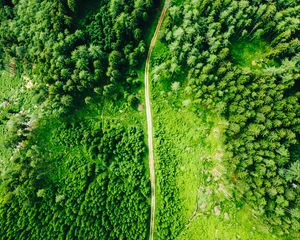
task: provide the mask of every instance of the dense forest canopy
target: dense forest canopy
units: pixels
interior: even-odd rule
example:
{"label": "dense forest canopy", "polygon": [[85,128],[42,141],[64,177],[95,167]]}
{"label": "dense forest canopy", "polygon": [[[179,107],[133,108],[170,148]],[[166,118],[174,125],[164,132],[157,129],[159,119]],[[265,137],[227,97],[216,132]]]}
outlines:
{"label": "dense forest canopy", "polygon": [[138,60],[145,56],[146,46],[143,40],[143,27],[149,18],[148,16],[153,6],[152,1],[127,1],[125,5],[124,1],[100,1],[97,10],[88,14],[83,20],[78,21],[76,11],[80,11],[76,6],[80,4],[84,8],[84,2],[54,0],[56,1],[13,1],[11,4],[7,3],[2,6],[0,15],[1,19],[0,32],[0,49],[2,65],[14,61],[19,64],[23,71],[30,72],[35,81],[40,84],[41,91],[45,91],[49,107],[59,113],[63,113],[75,103],[77,99],[83,99],[93,94],[120,95],[129,88],[138,84],[135,80],[136,73],[132,68],[138,66]]}
{"label": "dense forest canopy", "polygon": [[[5,147],[10,149],[11,156],[1,162],[0,199],[0,239],[146,239],[148,232],[149,206],[149,186],[144,159],[145,155],[144,134],[141,126],[137,123],[131,126],[108,120],[105,125],[100,119],[72,118],[74,112],[85,106],[90,106],[94,99],[101,99],[105,96],[116,100],[128,97],[140,83],[137,79],[137,68],[140,64],[139,60],[145,57],[146,48],[144,28],[155,6],[155,2],[135,0],[125,1],[121,0],[107,1],[90,1],[94,8],[85,5],[85,1],[71,0],[56,0],[52,1],[34,0],[0,1],[0,66],[15,81],[20,77],[26,84],[16,96],[1,95],[1,123],[5,137]],[[58,120],[51,116],[60,116]],[[132,101],[137,101],[133,95]]]}
{"label": "dense forest canopy", "polygon": [[[170,9],[162,39],[170,50],[170,54],[159,57],[155,60],[157,65],[154,69],[154,79],[158,78],[157,73],[166,82],[172,75],[174,79],[188,68],[188,86],[184,89],[198,104],[199,108],[204,107],[220,113],[225,116],[229,123],[226,133],[226,140],[227,150],[232,154],[227,164],[232,173],[230,177],[236,188],[236,197],[251,204],[259,213],[267,216],[270,223],[277,226],[286,233],[300,230],[299,173],[299,147],[298,143],[300,127],[299,83],[300,71],[300,43],[299,39],[300,27],[300,6],[298,1],[203,1],[186,2],[180,6],[174,4]],[[173,223],[169,222],[168,230]]]}
{"label": "dense forest canopy", "polygon": [[[145,123],[141,75],[149,45],[149,38],[157,24],[155,19],[161,0],[51,0],[0,0],[0,88],[0,181],[0,239],[145,239],[149,237],[150,197],[149,170],[146,166]],[[183,158],[192,159],[191,152],[198,152],[190,147],[208,149],[215,146],[209,138],[216,125],[211,115],[224,119],[224,133],[220,130],[215,136],[224,139],[225,156],[217,156],[226,170],[226,180],[223,187],[229,189],[235,206],[249,205],[255,214],[267,222],[277,235],[298,237],[300,229],[300,88],[300,0],[294,0],[191,0],[170,1],[157,48],[163,49],[151,59],[151,77],[156,123],[154,131],[158,191],[155,230],[156,239],[177,239],[194,218],[185,223],[184,204],[180,199],[182,191],[179,179],[180,169],[185,169]],[[201,183],[214,181],[209,169],[211,164],[204,155],[196,158],[201,160]],[[205,193],[202,200],[211,195],[225,199],[221,193],[207,193],[204,186],[199,186],[197,193],[202,189]],[[156,118],[168,103],[172,100],[168,116]],[[174,120],[181,114],[180,119],[189,119],[179,130]],[[221,214],[213,201],[203,207]],[[195,136],[186,130],[188,126],[200,136]],[[202,128],[197,125],[201,121],[208,125]],[[181,139],[189,139],[192,143],[181,143]],[[176,143],[187,148],[176,148]],[[164,121],[173,123],[163,126]]]}
{"label": "dense forest canopy", "polygon": [[[0,223],[1,227],[0,236],[6,239],[51,239],[59,237],[65,239],[145,239],[147,234],[147,224],[149,207],[146,201],[149,193],[148,183],[145,173],[145,167],[142,160],[144,153],[144,147],[141,140],[143,136],[142,131],[135,128],[127,129],[120,127],[103,130],[100,124],[88,127],[89,123],[72,124],[68,123],[57,129],[57,144],[66,144],[70,149],[79,146],[89,155],[77,154],[68,159],[58,155],[60,159],[59,164],[67,166],[68,170],[64,174],[59,181],[53,181],[48,171],[54,167],[52,162],[59,161],[45,153],[35,145],[25,147],[12,157],[14,168],[4,174],[2,183],[5,195],[0,197],[2,201],[0,210],[1,218]],[[127,217],[130,210],[130,218]]]}

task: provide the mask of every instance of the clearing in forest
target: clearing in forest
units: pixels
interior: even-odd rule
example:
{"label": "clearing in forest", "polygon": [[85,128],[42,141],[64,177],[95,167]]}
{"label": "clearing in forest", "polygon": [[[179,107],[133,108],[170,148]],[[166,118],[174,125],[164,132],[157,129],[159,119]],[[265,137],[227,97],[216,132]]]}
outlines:
{"label": "clearing in forest", "polygon": [[236,63],[242,67],[247,67],[256,69],[267,66],[271,66],[276,65],[276,61],[268,59],[267,56],[270,52],[272,49],[267,42],[260,39],[255,39],[251,40],[245,39],[233,42],[232,47],[231,53],[235,63]]}

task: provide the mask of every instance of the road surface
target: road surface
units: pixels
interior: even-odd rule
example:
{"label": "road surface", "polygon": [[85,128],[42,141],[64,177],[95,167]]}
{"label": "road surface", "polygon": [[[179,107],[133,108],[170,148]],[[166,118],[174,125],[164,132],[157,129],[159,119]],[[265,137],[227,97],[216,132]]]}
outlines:
{"label": "road surface", "polygon": [[151,109],[150,90],[149,75],[150,61],[153,49],[156,42],[159,31],[167,11],[168,5],[168,0],[166,0],[162,11],[159,19],[157,25],[153,38],[152,38],[148,52],[145,68],[145,75],[144,79],[145,83],[145,102],[146,108],[147,126],[148,140],[149,162],[150,175],[151,189],[151,208],[150,225],[150,229],[149,240],[153,240],[154,236],[155,216],[156,197],[155,192],[155,163],[153,153],[153,137],[152,114]]}

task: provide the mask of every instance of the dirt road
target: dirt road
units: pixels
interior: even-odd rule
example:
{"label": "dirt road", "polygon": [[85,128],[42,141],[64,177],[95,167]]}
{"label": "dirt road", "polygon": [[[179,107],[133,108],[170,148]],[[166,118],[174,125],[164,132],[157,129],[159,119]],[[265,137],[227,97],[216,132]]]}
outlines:
{"label": "dirt road", "polygon": [[151,187],[151,206],[150,227],[150,231],[149,240],[153,240],[154,236],[155,216],[156,199],[155,190],[155,163],[153,153],[153,136],[152,115],[151,108],[150,91],[149,74],[150,62],[152,51],[156,42],[157,38],[160,28],[165,16],[168,6],[168,0],[166,0],[154,34],[153,38],[152,38],[147,57],[145,68],[145,75],[144,79],[145,83],[145,94],[146,112],[147,122],[148,140],[149,162],[150,175]]}

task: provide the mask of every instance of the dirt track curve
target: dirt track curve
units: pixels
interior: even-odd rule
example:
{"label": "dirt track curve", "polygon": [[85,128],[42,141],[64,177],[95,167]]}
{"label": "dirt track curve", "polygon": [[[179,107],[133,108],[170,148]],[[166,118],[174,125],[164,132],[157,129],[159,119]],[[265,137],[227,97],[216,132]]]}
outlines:
{"label": "dirt track curve", "polygon": [[148,138],[149,163],[150,174],[151,190],[151,207],[150,226],[150,230],[149,239],[152,240],[154,239],[155,213],[156,205],[155,206],[156,201],[155,188],[155,163],[153,153],[153,137],[152,114],[151,109],[150,92],[149,73],[151,54],[152,56],[152,51],[156,42],[158,34],[168,8],[168,0],[166,0],[162,11],[159,19],[157,25],[155,32],[151,41],[147,57],[145,68],[145,79],[144,77],[145,85],[145,96],[146,110]]}

